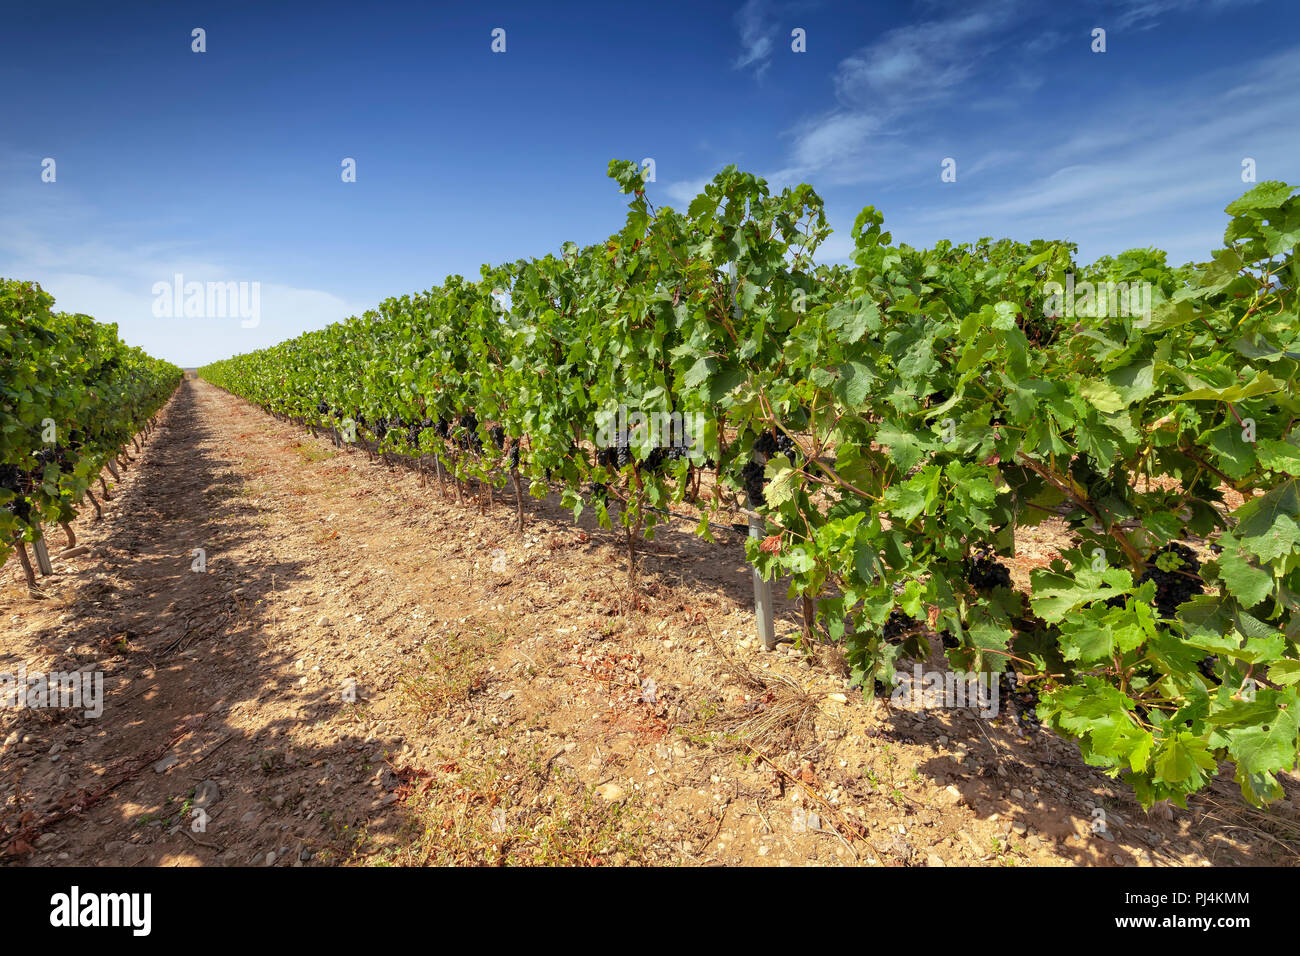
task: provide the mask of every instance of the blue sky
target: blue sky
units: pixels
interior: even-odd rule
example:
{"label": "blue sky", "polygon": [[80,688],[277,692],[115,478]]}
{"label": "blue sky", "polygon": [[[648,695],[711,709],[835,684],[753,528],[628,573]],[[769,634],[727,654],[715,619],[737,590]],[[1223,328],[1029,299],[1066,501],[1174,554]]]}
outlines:
{"label": "blue sky", "polygon": [[[428,288],[450,273],[476,275],[479,266],[597,241],[620,228],[625,202],[604,172],[610,158],[655,159],[654,201],[680,206],[721,167],[733,162],[778,186],[808,181],[825,197],[836,233],[823,249],[827,262],[848,257],[850,223],[865,204],[880,207],[896,240],[918,245],[991,236],[1067,238],[1078,243],[1082,260],[1148,244],[1167,249],[1175,262],[1204,258],[1223,236],[1223,206],[1245,189],[1240,163],[1254,158],[1258,178],[1300,183],[1300,22],[1289,0],[1190,0],[822,2],[522,4],[187,2],[19,4],[6,0],[0,61],[0,275],[39,281],[63,309],[118,323],[124,339],[180,364],[193,365],[261,347],[372,307],[387,296]],[[152,288],[178,272],[188,281],[261,283],[261,323],[248,329],[238,318],[158,318]],[[357,160],[357,182],[340,181],[344,156]],[[941,182],[941,161],[955,159],[957,182]],[[794,28],[806,30],[807,53],[790,50]],[[1095,27],[1106,29],[1106,53],[1090,51]],[[191,52],[194,27],[206,30],[206,53]],[[489,49],[496,27],[506,30],[506,53]],[[56,181],[41,182],[41,163],[55,159]]]}

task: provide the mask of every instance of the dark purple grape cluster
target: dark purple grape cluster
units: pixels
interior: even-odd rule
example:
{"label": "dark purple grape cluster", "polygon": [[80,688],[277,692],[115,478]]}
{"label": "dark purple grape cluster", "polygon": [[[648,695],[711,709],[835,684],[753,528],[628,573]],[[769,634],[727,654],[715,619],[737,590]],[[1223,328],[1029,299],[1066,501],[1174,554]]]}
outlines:
{"label": "dark purple grape cluster", "polygon": [[[1191,549],[1177,542],[1171,542],[1156,552],[1148,559],[1146,569],[1138,580],[1139,585],[1149,580],[1156,582],[1155,605],[1162,618],[1172,619],[1179,605],[1193,597],[1204,593],[1204,583],[1200,576],[1200,563]],[[1160,567],[1161,564],[1175,564],[1171,570]],[[1161,558],[1166,555],[1172,555],[1174,560]]]}
{"label": "dark purple grape cluster", "polygon": [[900,610],[894,609],[890,613],[882,629],[882,637],[888,643],[898,643],[907,632],[915,628],[918,622],[913,618]]}
{"label": "dark purple grape cluster", "polygon": [[450,422],[448,418],[443,415],[438,421],[434,427],[435,433],[439,438],[448,439],[450,435]]}
{"label": "dark purple grape cluster", "polygon": [[1012,704],[1014,715],[1021,725],[1025,727],[1037,727],[1040,723],[1036,710],[1039,700],[1038,690],[1031,685],[1019,683],[1016,673],[1009,669],[1003,675],[1007,688],[1006,697]]}
{"label": "dark purple grape cluster", "polygon": [[482,442],[477,431],[478,421],[473,412],[465,412],[460,417],[458,423],[461,428],[465,429],[466,433],[461,447],[468,448],[477,454],[482,454]]}
{"label": "dark purple grape cluster", "polygon": [[4,505],[5,509],[9,511],[21,522],[31,524],[32,508],[30,501],[25,497],[18,497]]}
{"label": "dark purple grape cluster", "polygon": [[420,422],[409,426],[407,430],[408,441],[411,446],[418,449],[420,446],[420,437],[424,431],[432,427],[434,423],[429,419],[424,419]]}
{"label": "dark purple grape cluster", "polygon": [[503,426],[499,424],[492,427],[489,431],[489,436],[498,449],[501,450],[504,448],[505,436],[505,430]]}
{"label": "dark purple grape cluster", "polygon": [[753,450],[764,456],[764,460],[780,455],[785,455],[793,466],[795,459],[795,444],[791,438],[782,431],[767,431],[760,434],[755,440]]}
{"label": "dark purple grape cluster", "polygon": [[762,507],[766,505],[764,490],[765,479],[764,475],[765,465],[759,462],[748,462],[741,471],[741,478],[750,508]]}
{"label": "dark purple grape cluster", "polygon": [[1208,681],[1215,685],[1219,685],[1221,681],[1214,672],[1214,666],[1218,660],[1218,656],[1212,655],[1200,660],[1197,665],[1200,672]]}
{"label": "dark purple grape cluster", "polygon": [[620,471],[630,463],[632,457],[629,444],[622,444],[596,450],[596,464],[612,471]]}
{"label": "dark purple grape cluster", "polygon": [[16,497],[2,506],[20,521],[29,522],[31,515],[31,505],[26,495],[30,490],[31,482],[29,476],[16,465],[8,464],[0,464],[0,488],[13,493]]}
{"label": "dark purple grape cluster", "polygon": [[670,462],[680,460],[688,457],[688,452],[686,448],[674,445],[666,448],[654,448],[648,453],[641,466],[642,470],[653,473],[658,471]]}
{"label": "dark purple grape cluster", "polygon": [[330,411],[330,406],[323,399],[317,403],[316,408],[317,413],[322,416],[328,415]]}
{"label": "dark purple grape cluster", "polygon": [[0,463],[0,488],[18,494],[20,490],[23,474],[21,470],[17,465]]}
{"label": "dark purple grape cluster", "polygon": [[986,591],[998,587],[1011,588],[1012,584],[1009,570],[997,560],[995,552],[988,545],[980,544],[973,547],[967,565],[966,575],[968,583],[978,591]]}

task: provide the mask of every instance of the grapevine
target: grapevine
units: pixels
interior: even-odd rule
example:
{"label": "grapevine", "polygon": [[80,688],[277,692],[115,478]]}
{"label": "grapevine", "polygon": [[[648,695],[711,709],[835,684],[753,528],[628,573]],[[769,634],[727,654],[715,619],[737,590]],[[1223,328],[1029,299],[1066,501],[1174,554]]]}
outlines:
{"label": "grapevine", "polygon": [[[861,687],[889,686],[900,659],[925,656],[936,633],[953,668],[1005,675],[1020,714],[1077,741],[1087,760],[1128,781],[1142,801],[1184,800],[1228,765],[1248,802],[1263,804],[1282,795],[1276,774],[1296,769],[1300,730],[1300,442],[1295,434],[1300,348],[1295,242],[1300,203],[1285,183],[1260,183],[1229,206],[1224,243],[1204,262],[1172,267],[1158,250],[1136,249],[1082,267],[1066,241],[940,243],[926,251],[895,243],[874,206],[854,222],[852,268],[817,265],[814,252],[829,233],[819,196],[805,184],[774,193],[763,180],[728,166],[683,211],[650,203],[636,163],[613,162],[609,171],[630,201],[624,227],[602,243],[484,269],[476,281],[453,275],[431,291],[387,300],[368,314],[201,370],[207,380],[306,424],[325,424],[320,404],[368,418],[437,422],[418,441],[460,480],[500,486],[508,463],[540,498],[557,486],[574,515],[594,507],[602,525],[622,524],[631,548],[695,490],[702,472],[715,476],[713,494],[697,496],[701,535],[737,516],[737,503],[783,534],[779,549],[747,538],[746,556],[766,577],[786,580],[823,636],[842,643]],[[685,452],[597,439],[617,407],[696,417]],[[1049,521],[1068,542],[1057,559],[1017,576],[998,556],[1014,556],[1026,530]],[[1102,291],[1069,314],[1054,297],[1068,282]],[[1142,286],[1149,306],[1135,312],[1110,293]],[[409,433],[377,427],[384,446],[411,453]],[[928,625],[900,635],[901,615]]]}

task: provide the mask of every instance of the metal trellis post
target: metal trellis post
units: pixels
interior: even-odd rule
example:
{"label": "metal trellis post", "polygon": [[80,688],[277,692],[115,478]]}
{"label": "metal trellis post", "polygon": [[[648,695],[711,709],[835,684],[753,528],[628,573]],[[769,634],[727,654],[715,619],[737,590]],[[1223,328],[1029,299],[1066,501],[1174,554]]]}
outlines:
{"label": "metal trellis post", "polygon": [[[754,599],[757,633],[764,649],[770,651],[776,647],[776,639],[774,621],[774,607],[771,582],[764,579],[757,566],[752,566],[751,570],[754,590]],[[742,316],[738,292],[738,280],[736,263],[732,261],[729,265],[733,303],[733,314],[738,319]],[[761,539],[765,537],[765,525],[761,518],[751,514],[748,518],[748,533],[750,537]],[[752,508],[753,502],[746,502]]]}

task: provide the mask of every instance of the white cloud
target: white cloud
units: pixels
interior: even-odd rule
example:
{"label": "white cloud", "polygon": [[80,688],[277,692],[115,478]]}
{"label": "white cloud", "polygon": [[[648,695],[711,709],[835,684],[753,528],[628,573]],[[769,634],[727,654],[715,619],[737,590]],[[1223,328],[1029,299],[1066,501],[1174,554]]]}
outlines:
{"label": "white cloud", "polygon": [[[119,335],[129,344],[140,346],[151,354],[181,364],[192,364],[266,346],[297,334],[360,313],[370,306],[348,301],[327,291],[294,286],[263,265],[215,261],[202,255],[196,243],[141,241],[123,227],[101,225],[95,209],[81,201],[72,191],[34,193],[26,185],[0,194],[0,208],[23,210],[0,218],[0,275],[37,282],[54,297],[56,310],[85,313],[102,322],[118,324]],[[171,281],[178,272],[186,282],[257,282],[260,286],[260,323],[254,328],[243,328],[240,318],[160,318],[153,316],[154,283]],[[134,224],[157,235],[161,224]]]}
{"label": "white cloud", "polygon": [[761,76],[770,65],[770,57],[774,47],[775,26],[771,21],[771,12],[768,0],[747,0],[734,17],[739,29],[742,52],[733,64],[736,69],[745,69],[753,66],[757,76]]}
{"label": "white cloud", "polygon": [[677,181],[665,184],[664,191],[672,201],[683,207],[698,195],[711,180],[703,178],[692,180]]}
{"label": "white cloud", "polygon": [[966,7],[961,15],[938,17],[891,30],[871,45],[840,62],[835,78],[836,91],[842,102],[889,117],[903,110],[912,110],[939,99],[971,77],[985,57],[1010,39],[1019,3],[1015,0],[994,0],[981,6]]}
{"label": "white cloud", "polygon": [[818,169],[833,165],[847,156],[861,153],[868,144],[870,134],[879,129],[880,121],[873,116],[846,112],[835,112],[808,124],[797,133],[793,159],[796,165],[803,168]]}
{"label": "white cloud", "polygon": [[1116,25],[1122,29],[1133,27],[1146,30],[1153,28],[1169,14],[1217,13],[1226,9],[1256,4],[1260,0],[1120,0],[1112,6],[1116,7]]}
{"label": "white cloud", "polygon": [[[1277,57],[1204,75],[1194,87],[1146,88],[1130,100],[1099,103],[1091,112],[1072,115],[1068,138],[1050,126],[1015,133],[1022,159],[1007,158],[1007,173],[986,184],[962,179],[934,202],[910,213],[910,222],[925,232],[969,239],[981,235],[1047,236],[1081,242],[1083,258],[1092,258],[1101,251],[1153,245],[1168,250],[1170,262],[1200,261],[1221,244],[1226,219],[1222,207],[1251,185],[1240,181],[1240,159],[1250,155],[1260,163],[1259,179],[1300,180],[1294,128],[1276,120],[1300,111],[1300,54],[1300,47]],[[1241,90],[1267,86],[1270,94],[1247,98]]]}

